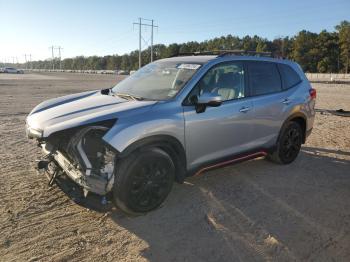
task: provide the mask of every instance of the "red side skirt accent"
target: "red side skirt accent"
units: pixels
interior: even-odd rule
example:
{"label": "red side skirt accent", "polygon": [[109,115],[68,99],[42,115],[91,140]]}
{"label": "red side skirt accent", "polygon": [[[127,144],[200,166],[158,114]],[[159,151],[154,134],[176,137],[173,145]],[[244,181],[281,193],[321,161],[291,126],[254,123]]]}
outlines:
{"label": "red side skirt accent", "polygon": [[243,160],[251,159],[262,156],[266,156],[268,152],[262,151],[255,153],[243,156],[222,162],[212,165],[205,167],[196,172],[194,176],[195,176],[199,175],[205,171],[212,169],[230,164]]}

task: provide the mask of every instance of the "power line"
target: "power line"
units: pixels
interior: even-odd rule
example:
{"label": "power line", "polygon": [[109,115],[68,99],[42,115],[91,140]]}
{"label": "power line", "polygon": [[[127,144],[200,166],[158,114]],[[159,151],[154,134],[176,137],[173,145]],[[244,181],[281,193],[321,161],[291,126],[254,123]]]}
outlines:
{"label": "power line", "polygon": [[[141,41],[142,39],[145,43],[146,42],[142,37],[142,26],[147,27],[151,27],[151,57],[150,59],[152,63],[153,59],[153,30],[156,26],[158,29],[158,25],[154,25],[154,21],[153,19],[149,19],[141,18],[140,16],[139,21],[140,22],[136,23],[134,21],[133,25],[138,25],[139,29],[139,68],[141,68],[142,64],[141,57],[142,49],[141,45]],[[151,23],[152,24],[148,24],[141,22],[143,21],[150,21]]]}

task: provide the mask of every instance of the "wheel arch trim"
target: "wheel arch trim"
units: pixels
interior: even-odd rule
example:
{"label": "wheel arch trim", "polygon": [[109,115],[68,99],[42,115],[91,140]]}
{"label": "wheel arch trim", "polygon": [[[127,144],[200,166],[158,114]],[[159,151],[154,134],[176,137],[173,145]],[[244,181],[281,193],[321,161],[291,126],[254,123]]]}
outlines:
{"label": "wheel arch trim", "polygon": [[278,142],[281,134],[281,132],[286,124],[291,121],[298,119],[302,119],[303,121],[303,125],[305,126],[302,126],[303,136],[303,141],[301,142],[305,143],[306,139],[307,126],[307,118],[305,114],[301,112],[298,112],[291,114],[283,123],[280,129],[278,137],[276,142]]}
{"label": "wheel arch trim", "polygon": [[176,173],[175,177],[177,182],[182,183],[186,176],[186,168],[187,166],[185,149],[181,143],[176,137],[169,135],[150,135],[152,136],[145,137],[132,143],[125,148],[118,156],[120,158],[126,157],[133,152],[137,150],[141,150],[146,147],[150,146],[157,147],[163,150],[168,153],[173,160],[176,168]]}

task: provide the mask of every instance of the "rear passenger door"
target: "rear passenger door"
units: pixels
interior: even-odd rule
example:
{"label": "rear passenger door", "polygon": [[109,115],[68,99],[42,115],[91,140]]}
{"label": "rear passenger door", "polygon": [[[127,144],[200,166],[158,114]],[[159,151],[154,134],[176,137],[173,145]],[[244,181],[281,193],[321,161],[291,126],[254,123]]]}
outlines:
{"label": "rear passenger door", "polygon": [[276,63],[261,61],[248,61],[247,64],[249,79],[249,84],[251,99],[254,111],[254,132],[255,132],[254,136],[255,146],[260,147],[269,147],[274,145],[278,136],[280,129],[290,110],[291,106],[289,95],[289,92],[284,92],[282,88],[282,80]]}

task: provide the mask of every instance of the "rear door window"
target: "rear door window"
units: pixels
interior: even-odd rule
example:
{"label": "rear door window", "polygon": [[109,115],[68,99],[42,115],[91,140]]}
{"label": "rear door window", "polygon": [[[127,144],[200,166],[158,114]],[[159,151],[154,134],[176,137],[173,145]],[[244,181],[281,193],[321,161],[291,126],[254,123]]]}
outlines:
{"label": "rear door window", "polygon": [[283,90],[288,89],[300,83],[301,81],[301,79],[294,69],[293,70],[290,66],[283,64],[278,64],[278,67],[281,74],[283,85]]}
{"label": "rear door window", "polygon": [[282,90],[281,78],[276,64],[271,62],[251,61],[248,64],[250,84],[251,89],[251,93],[253,96],[260,95],[269,94],[279,92]]}

